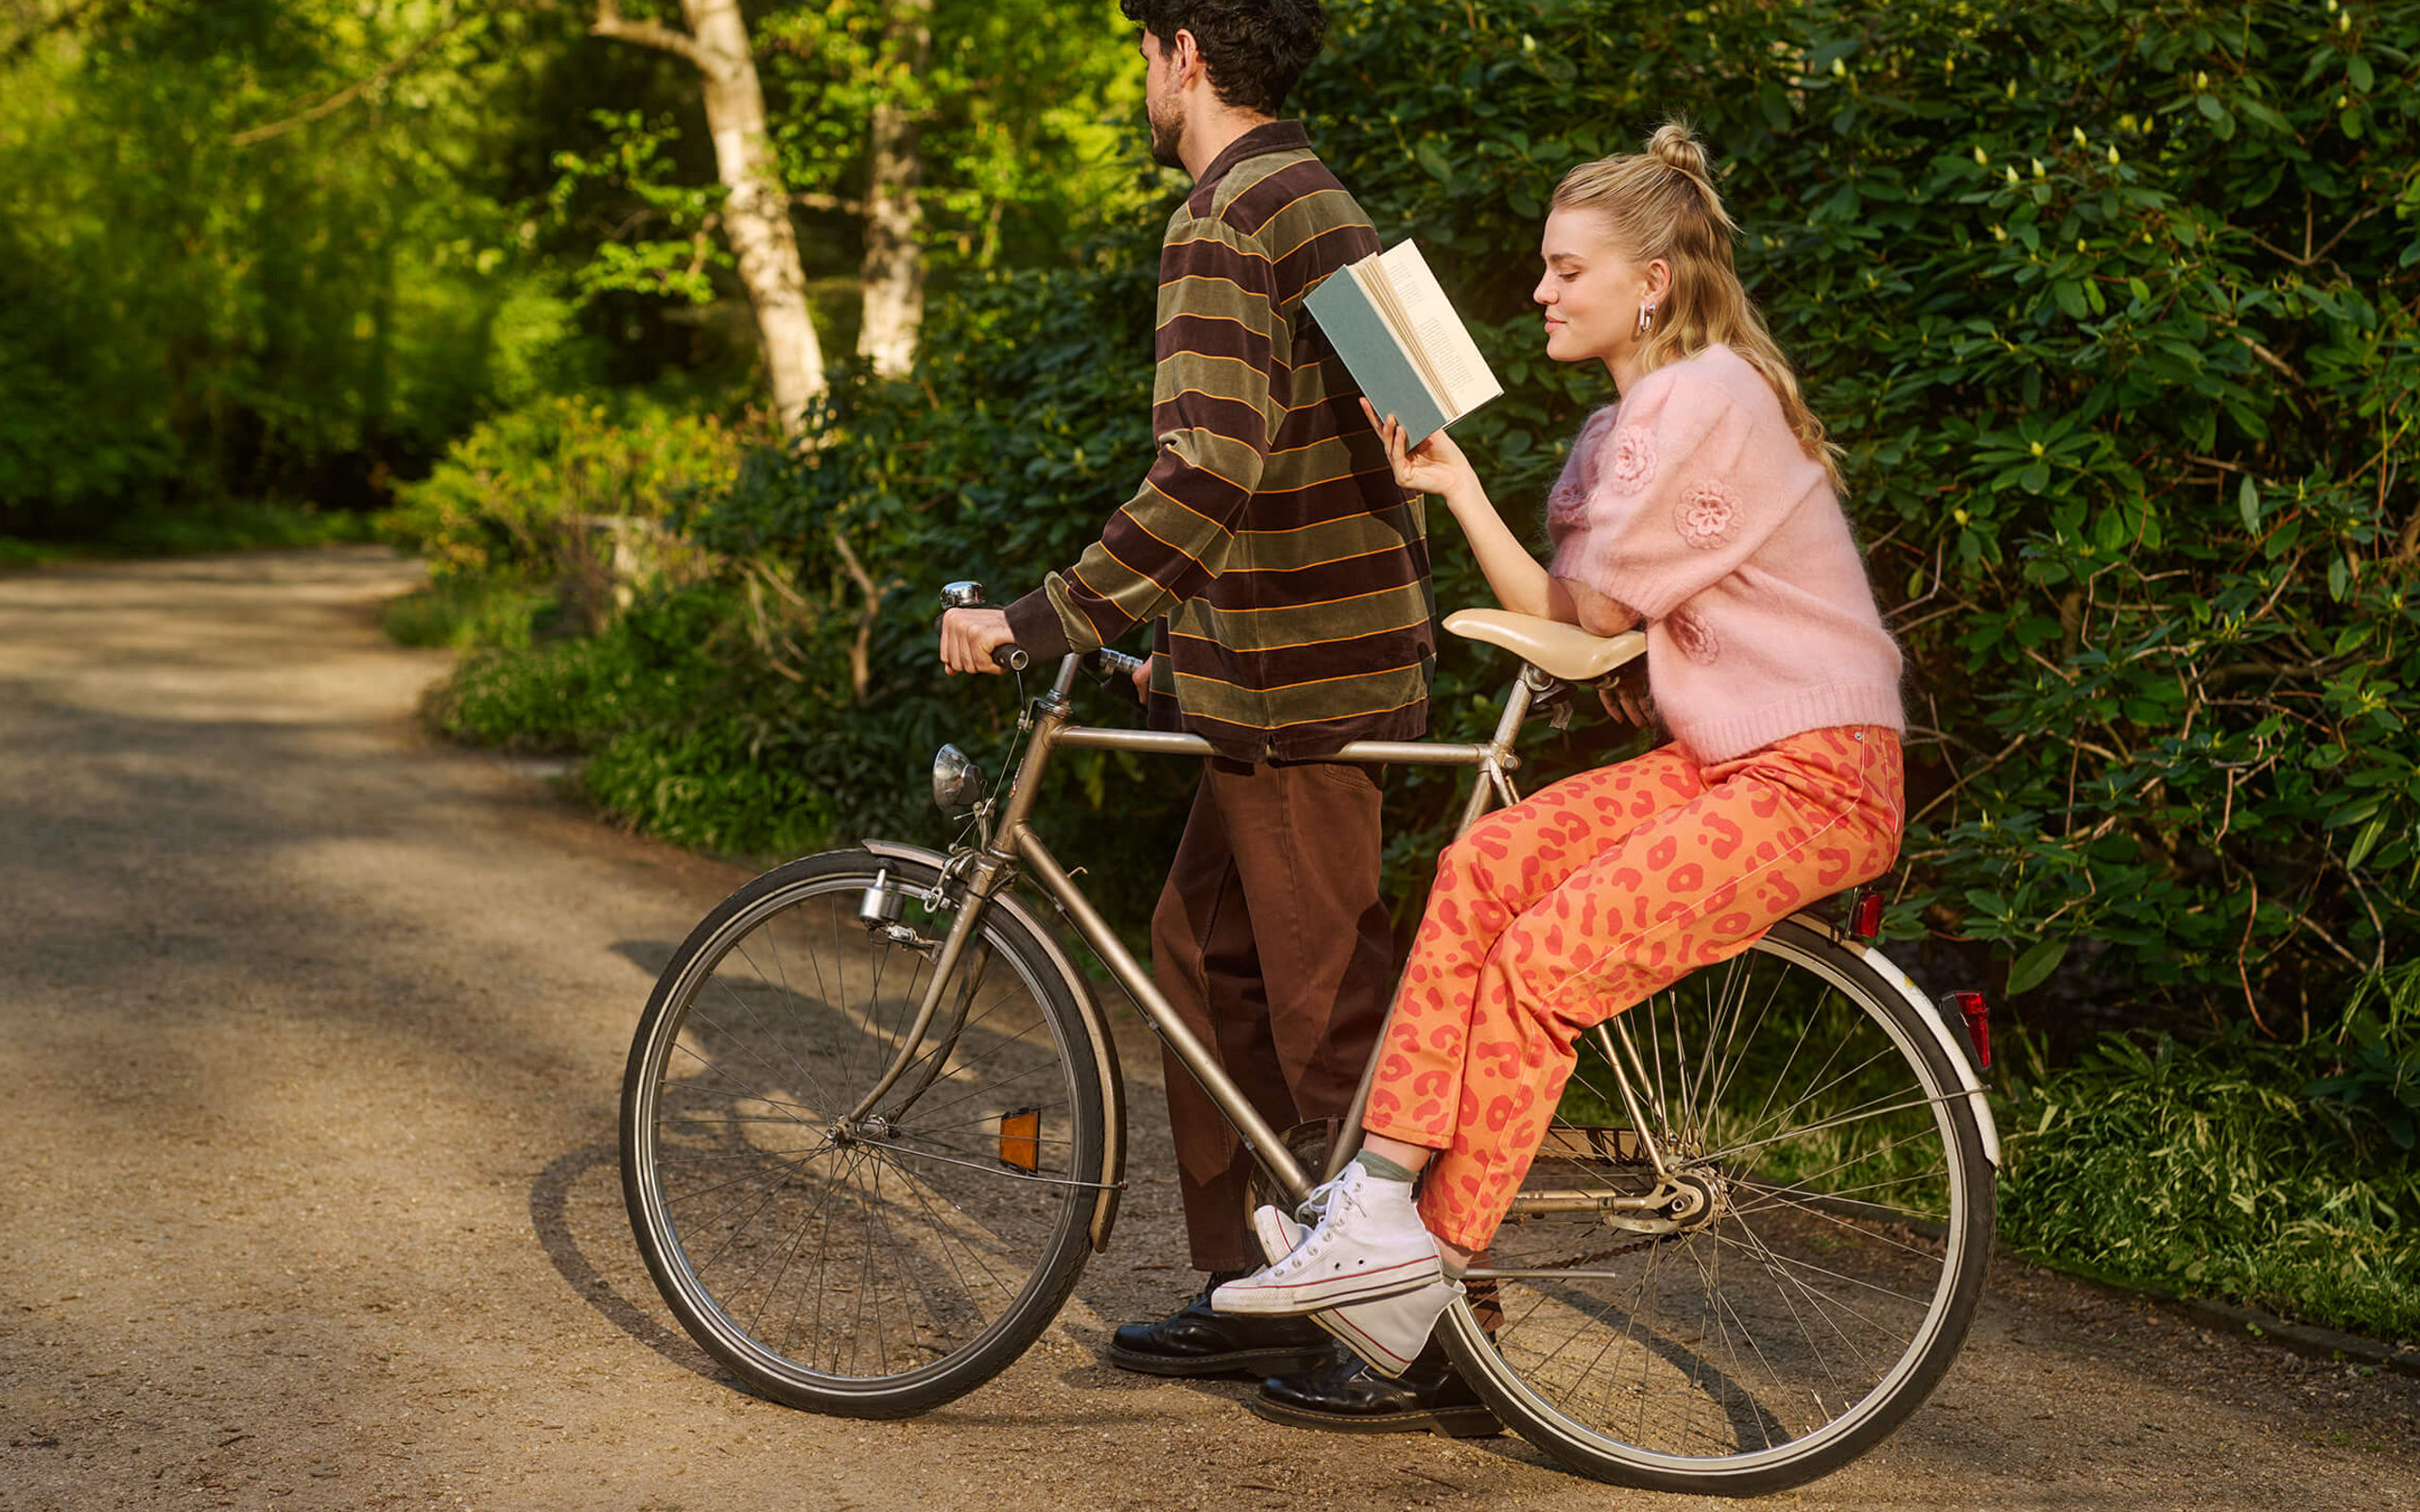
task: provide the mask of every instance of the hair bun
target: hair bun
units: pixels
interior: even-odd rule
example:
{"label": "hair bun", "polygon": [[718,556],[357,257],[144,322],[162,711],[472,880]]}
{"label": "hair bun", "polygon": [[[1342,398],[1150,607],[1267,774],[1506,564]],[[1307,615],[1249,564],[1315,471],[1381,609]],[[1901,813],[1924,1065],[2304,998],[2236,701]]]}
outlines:
{"label": "hair bun", "polygon": [[1665,165],[1684,173],[1708,186],[1712,185],[1712,165],[1706,150],[1687,122],[1676,119],[1668,122],[1657,129],[1646,145],[1646,154]]}

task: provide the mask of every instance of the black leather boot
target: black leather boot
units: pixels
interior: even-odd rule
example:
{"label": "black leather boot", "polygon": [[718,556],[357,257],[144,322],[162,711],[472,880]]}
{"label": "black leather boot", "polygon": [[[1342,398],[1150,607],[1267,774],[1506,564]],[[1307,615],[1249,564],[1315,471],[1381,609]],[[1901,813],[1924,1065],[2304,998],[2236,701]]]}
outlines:
{"label": "black leather boot", "polygon": [[1230,1316],[1213,1313],[1207,1298],[1216,1286],[1245,1273],[1213,1274],[1203,1290],[1174,1314],[1157,1321],[1131,1323],[1117,1329],[1104,1357],[1121,1368],[1153,1375],[1193,1377],[1242,1373],[1264,1377],[1306,1369],[1329,1359],[1331,1337],[1306,1317]]}
{"label": "black leather boot", "polygon": [[1345,1433],[1431,1432],[1454,1437],[1486,1436],[1501,1432],[1501,1425],[1459,1375],[1441,1347],[1432,1340],[1399,1379],[1390,1380],[1340,1347],[1319,1367],[1269,1380],[1248,1404],[1258,1417],[1289,1426]]}

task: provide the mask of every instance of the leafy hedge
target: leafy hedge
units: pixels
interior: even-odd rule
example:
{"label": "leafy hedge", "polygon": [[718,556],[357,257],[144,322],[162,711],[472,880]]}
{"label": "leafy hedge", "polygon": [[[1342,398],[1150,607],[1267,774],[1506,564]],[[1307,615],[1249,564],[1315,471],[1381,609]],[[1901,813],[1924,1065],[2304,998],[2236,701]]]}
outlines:
{"label": "leafy hedge", "polygon": [[[1716,5],[1681,12],[1617,0],[1379,0],[1340,10],[1337,47],[1307,84],[1318,142],[1389,235],[1418,235],[1465,308],[1511,391],[1463,427],[1500,497],[1531,507],[1584,408],[1611,398],[1600,376],[1546,363],[1527,301],[1540,205],[1568,164],[1634,144],[1665,112],[1686,110],[1728,158],[1744,268],[1841,438],[1877,588],[1912,658],[1918,817],[1893,932],[1996,943],[2029,988],[2073,944],[2065,994],[2079,1005],[2104,993],[2300,1029],[2349,973],[2386,964],[2385,941],[2415,927],[2419,745],[2400,707],[2420,672],[2412,568],[2420,527],[2397,484],[2419,449],[2413,354],[2418,7],[1969,6]],[[826,526],[838,524],[877,576],[899,579],[885,697],[963,706],[925,662],[924,607],[940,579],[978,572],[1013,590],[1069,558],[1142,468],[1147,236],[1115,244],[1086,271],[1001,281],[939,322],[921,385],[843,389],[827,446],[810,459],[764,457],[693,525],[719,548],[781,551],[810,584],[840,582]],[[1441,723],[1464,728],[1503,668],[1448,658]],[[1447,541],[1439,584],[1447,604],[1479,595],[1467,558]]]}

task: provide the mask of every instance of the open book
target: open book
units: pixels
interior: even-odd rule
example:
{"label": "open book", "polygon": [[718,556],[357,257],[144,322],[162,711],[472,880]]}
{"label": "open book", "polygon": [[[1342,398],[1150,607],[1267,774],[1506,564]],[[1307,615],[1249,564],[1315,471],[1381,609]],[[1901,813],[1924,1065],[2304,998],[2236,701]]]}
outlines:
{"label": "open book", "polygon": [[1342,267],[1321,284],[1305,301],[1380,417],[1393,414],[1415,447],[1434,433],[1503,391],[1413,242],[1408,241]]}

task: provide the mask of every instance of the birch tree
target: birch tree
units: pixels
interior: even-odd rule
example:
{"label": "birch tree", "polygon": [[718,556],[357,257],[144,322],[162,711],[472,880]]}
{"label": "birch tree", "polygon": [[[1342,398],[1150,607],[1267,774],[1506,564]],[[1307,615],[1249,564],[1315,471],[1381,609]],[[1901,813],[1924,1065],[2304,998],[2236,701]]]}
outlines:
{"label": "birch tree", "polygon": [[924,112],[923,87],[930,58],[933,0],[893,0],[885,30],[882,76],[870,121],[868,183],[864,205],[865,249],[861,273],[862,318],[857,351],[880,377],[904,378],[912,369],[923,316],[925,270],[920,239],[923,228],[921,136]]}
{"label": "birch tree", "polygon": [[681,0],[686,32],[658,22],[624,16],[618,0],[596,0],[592,34],[665,51],[690,62],[698,71],[720,182],[726,191],[721,225],[753,310],[777,416],[786,435],[796,437],[810,404],[827,390],[821,347],[810,318],[803,267],[788,209],[789,198],[768,130],[765,99],[738,0]]}

